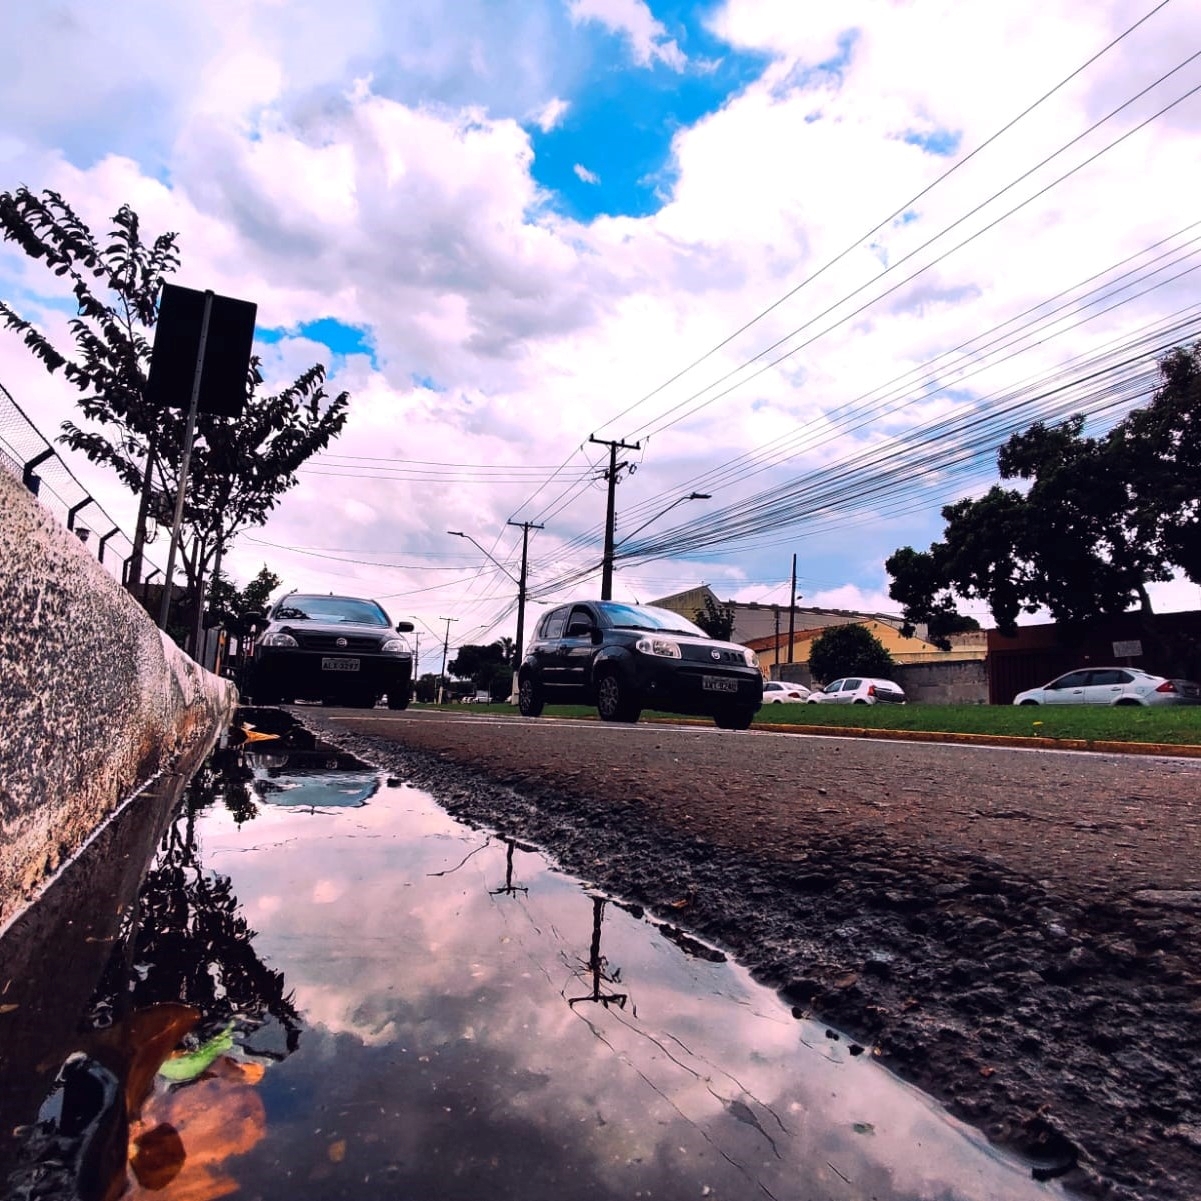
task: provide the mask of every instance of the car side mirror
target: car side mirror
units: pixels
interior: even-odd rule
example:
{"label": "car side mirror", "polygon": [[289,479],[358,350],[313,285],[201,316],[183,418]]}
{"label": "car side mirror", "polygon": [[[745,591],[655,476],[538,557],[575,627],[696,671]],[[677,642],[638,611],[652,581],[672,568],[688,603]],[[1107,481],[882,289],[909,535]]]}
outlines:
{"label": "car side mirror", "polygon": [[401,633],[409,633],[414,631],[415,627],[414,623],[407,621],[401,621],[396,624],[396,630]]}

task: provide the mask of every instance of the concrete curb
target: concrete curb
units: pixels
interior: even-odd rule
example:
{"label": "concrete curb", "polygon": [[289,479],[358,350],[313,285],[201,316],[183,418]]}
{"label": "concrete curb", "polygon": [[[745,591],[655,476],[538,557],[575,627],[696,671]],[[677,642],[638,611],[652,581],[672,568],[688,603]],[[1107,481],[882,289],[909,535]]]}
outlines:
{"label": "concrete curb", "polygon": [[233,684],[203,670],[158,630],[144,611],[70,533],[55,521],[19,481],[0,469],[0,736],[0,928],[35,896],[45,880],[70,858],[120,802],[159,771],[172,769],[181,756],[212,740],[232,719],[238,696]]}

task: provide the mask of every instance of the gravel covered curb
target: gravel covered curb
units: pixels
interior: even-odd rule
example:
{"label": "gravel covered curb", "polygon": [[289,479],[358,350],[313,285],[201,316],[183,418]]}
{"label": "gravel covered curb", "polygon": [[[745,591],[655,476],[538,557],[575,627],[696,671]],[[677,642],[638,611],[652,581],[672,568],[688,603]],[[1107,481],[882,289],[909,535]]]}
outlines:
{"label": "gravel covered curb", "polygon": [[[727,822],[742,820],[741,830],[703,822],[702,798],[669,797],[670,788],[632,790],[630,775],[531,765],[508,737],[471,722],[451,738],[444,723],[396,723],[303,710],[296,716],[343,747],[427,790],[460,819],[545,848],[568,870],[730,951],[765,984],[780,989],[797,1014],[830,1022],[1001,1145],[1029,1157],[1033,1171],[1086,1195],[1145,1201],[1190,1201],[1201,1194],[1201,1108],[1195,1083],[1201,1058],[1201,989],[1194,971],[1201,940],[1200,894],[1188,888],[1115,894],[1102,880],[1083,878],[1076,887],[1015,868],[1012,845],[1002,854],[899,840],[827,809],[832,817],[786,841],[760,829],[749,805],[729,804]],[[735,736],[706,742],[722,755],[740,745]]]}

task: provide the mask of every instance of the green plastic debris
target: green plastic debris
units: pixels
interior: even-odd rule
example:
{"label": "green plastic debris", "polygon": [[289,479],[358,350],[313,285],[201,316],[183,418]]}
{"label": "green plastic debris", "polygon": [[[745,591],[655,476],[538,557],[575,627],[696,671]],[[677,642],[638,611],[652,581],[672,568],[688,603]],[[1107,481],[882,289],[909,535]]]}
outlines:
{"label": "green plastic debris", "polygon": [[178,1083],[190,1081],[201,1075],[219,1056],[232,1050],[234,1043],[233,1035],[234,1023],[230,1022],[226,1028],[192,1052],[170,1058],[161,1065],[157,1074],[172,1082]]}

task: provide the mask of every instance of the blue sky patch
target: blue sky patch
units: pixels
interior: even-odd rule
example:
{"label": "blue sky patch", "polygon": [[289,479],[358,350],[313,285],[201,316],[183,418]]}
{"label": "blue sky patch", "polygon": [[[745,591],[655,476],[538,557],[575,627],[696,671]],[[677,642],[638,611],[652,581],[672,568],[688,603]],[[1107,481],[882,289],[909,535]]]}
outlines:
{"label": "blue sky patch", "polygon": [[928,153],[943,157],[953,156],[957,152],[961,139],[961,132],[942,129],[928,131],[907,131],[902,137],[906,143],[917,146]]}
{"label": "blue sky patch", "polygon": [[533,178],[552,195],[552,208],[585,222],[601,215],[647,216],[662,207],[673,181],[671,145],[674,134],[714,112],[761,74],[769,58],[764,55],[732,51],[704,29],[696,12],[680,4],[656,4],[651,10],[689,61],[680,72],[659,61],[645,66],[633,61],[628,43],[592,21],[578,27],[574,35],[588,42],[591,58],[563,97],[570,106],[560,124],[546,133],[534,124],[529,130],[534,151]]}
{"label": "blue sky patch", "polygon": [[302,337],[325,345],[334,356],[344,357],[357,354],[365,355],[376,365],[375,348],[366,331],[329,317],[303,323],[291,330],[280,327],[268,328],[256,327],[256,340],[272,346],[287,337]]}

